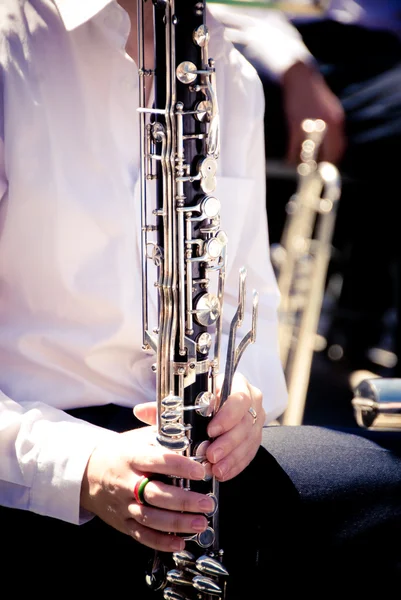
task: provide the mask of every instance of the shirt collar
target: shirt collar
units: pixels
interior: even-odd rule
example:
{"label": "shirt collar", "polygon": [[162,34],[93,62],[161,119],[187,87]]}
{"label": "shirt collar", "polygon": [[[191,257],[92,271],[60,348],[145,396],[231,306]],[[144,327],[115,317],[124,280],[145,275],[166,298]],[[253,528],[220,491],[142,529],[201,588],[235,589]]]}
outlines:
{"label": "shirt collar", "polygon": [[108,5],[115,0],[54,0],[54,2],[66,29],[67,30],[73,30],[92,18]]}

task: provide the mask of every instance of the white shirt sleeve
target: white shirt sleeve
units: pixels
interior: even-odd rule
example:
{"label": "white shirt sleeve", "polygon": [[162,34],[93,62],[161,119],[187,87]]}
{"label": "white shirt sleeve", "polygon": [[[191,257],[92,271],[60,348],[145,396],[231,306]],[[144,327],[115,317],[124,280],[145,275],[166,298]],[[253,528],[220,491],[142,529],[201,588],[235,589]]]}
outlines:
{"label": "white shirt sleeve", "polygon": [[313,57],[303,42],[301,35],[280,10],[259,9],[247,7],[237,7],[212,3],[209,8],[212,15],[226,27],[226,35],[230,41],[244,50],[248,59],[266,69],[274,79],[280,79],[285,72],[296,62],[314,63]]}
{"label": "white shirt sleeve", "polygon": [[80,509],[80,499],[81,481],[88,460],[94,448],[104,439],[118,434],[92,425],[71,416],[58,409],[42,403],[28,403],[22,406],[0,393],[0,504],[7,507],[22,509],[77,524],[88,520],[92,515]]}
{"label": "white shirt sleeve", "polygon": [[7,181],[4,166],[4,142],[0,135],[0,202],[3,197],[7,189]]}
{"label": "white shirt sleeve", "polygon": [[[16,402],[0,390],[0,506],[25,510],[80,525],[94,516],[80,508],[80,495],[82,478],[89,458],[95,447],[104,440],[118,434],[74,418],[63,411],[42,402]],[[8,188],[4,139],[3,109],[2,100],[3,96],[2,81],[0,76],[0,202],[4,201]],[[2,364],[1,369],[7,369],[7,364]],[[2,48],[0,43],[0,58]]]}
{"label": "white shirt sleeve", "polygon": [[[237,371],[243,374],[249,382],[259,388],[263,394],[263,405],[266,412],[266,424],[278,418],[285,410],[288,398],[284,374],[279,354],[278,335],[278,318],[279,292],[269,255],[267,219],[265,205],[265,185],[259,174],[264,172],[264,153],[260,143],[264,139],[255,120],[254,129],[249,135],[255,141],[249,149],[247,166],[249,177],[242,188],[238,179],[233,182],[237,188],[236,193],[241,196],[245,209],[238,212],[231,207],[222,207],[222,223],[227,223],[228,239],[228,264],[223,309],[222,365],[225,365],[229,328],[238,305],[239,275],[241,267],[246,267],[246,285],[245,314],[242,326],[237,330],[236,347],[251,328],[253,291],[257,291],[258,299],[256,341],[247,347],[238,365]],[[241,226],[230,239],[233,219],[240,222]],[[231,184],[223,179],[217,186],[224,193],[224,186]],[[236,244],[237,233],[240,238]]]}

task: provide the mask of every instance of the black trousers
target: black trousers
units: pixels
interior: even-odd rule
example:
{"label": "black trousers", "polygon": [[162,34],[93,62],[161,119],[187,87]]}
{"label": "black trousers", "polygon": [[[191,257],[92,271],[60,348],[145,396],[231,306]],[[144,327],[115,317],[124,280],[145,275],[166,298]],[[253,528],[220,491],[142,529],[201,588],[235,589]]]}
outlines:
{"label": "black trousers", "polygon": [[[354,368],[368,368],[372,366],[361,361],[365,349],[377,344],[383,334],[383,317],[387,310],[396,307],[396,315],[400,314],[400,292],[401,268],[398,220],[395,216],[400,194],[399,170],[401,151],[401,41],[392,34],[329,21],[319,21],[309,24],[299,24],[298,28],[306,44],[316,59],[320,70],[330,88],[339,98],[345,111],[348,148],[339,167],[343,180],[342,196],[339,205],[333,241],[333,250],[329,273],[338,272],[342,274],[343,283],[334,323],[339,335],[328,343],[346,342],[340,334],[343,327],[350,342],[347,350]],[[266,100],[265,128],[267,158],[285,158],[288,136],[283,106],[281,88],[271,80],[260,64],[256,65],[264,85]],[[267,208],[271,244],[280,242],[286,215],[284,206],[295,187],[292,183],[270,179],[268,173],[267,186]],[[394,350],[401,357],[401,334],[399,326],[395,333]],[[401,360],[392,373],[401,376]]]}
{"label": "black trousers", "polygon": [[[236,479],[221,485],[221,538],[225,553],[224,562],[229,571],[228,600],[258,599],[269,600],[274,592],[285,598],[292,594],[306,593],[308,598],[320,598],[327,593],[372,593],[378,585],[381,592],[394,590],[401,581],[401,434],[338,430],[319,427],[277,427],[264,428],[263,445],[251,465]],[[154,553],[95,518],[84,525],[77,526],[26,512],[3,508],[0,512],[2,549],[2,578],[10,582],[14,596],[35,592],[44,598],[73,594],[78,598],[88,594],[102,598],[110,595],[142,599],[159,597],[147,589],[143,576]],[[108,407],[110,419],[119,430],[132,427],[132,412]],[[104,410],[99,421],[106,420]]]}
{"label": "black trousers", "polygon": [[[37,592],[43,598],[54,598],[55,594],[78,594],[78,598],[88,594],[102,598],[110,594],[142,600],[161,597],[159,593],[151,592],[145,584],[145,576],[154,552],[114,529],[96,517],[84,525],[78,526],[24,511],[0,508],[0,532],[2,543],[2,573],[14,583],[16,594]],[[281,543],[281,538],[278,534],[282,527],[291,528],[290,523],[285,525],[283,515],[293,513],[285,508],[298,500],[298,494],[287,476],[279,467],[274,458],[261,448],[249,469],[234,480],[220,485],[220,546],[225,550],[224,563],[230,574],[228,580],[228,596],[230,600],[244,598],[248,593],[257,598],[268,567],[270,579],[278,572],[274,563],[281,564],[284,550],[274,545],[264,546],[270,532]],[[95,409],[81,409],[70,411],[74,416],[120,432],[140,425],[130,410],[111,405]],[[266,473],[271,474],[272,484],[277,491],[266,500],[264,485]]]}

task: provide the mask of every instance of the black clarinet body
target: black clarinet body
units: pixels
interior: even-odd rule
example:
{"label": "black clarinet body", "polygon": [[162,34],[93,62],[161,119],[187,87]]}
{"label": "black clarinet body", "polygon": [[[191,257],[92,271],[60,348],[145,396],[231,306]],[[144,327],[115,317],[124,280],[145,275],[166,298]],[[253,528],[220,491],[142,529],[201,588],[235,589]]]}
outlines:
{"label": "black clarinet body", "polygon": [[[233,374],[244,348],[255,339],[257,295],[255,293],[252,329],[236,350],[235,333],[242,320],[244,296],[245,272],[241,273],[238,311],[232,323],[223,394],[216,399],[216,377],[219,371],[227,237],[220,223],[220,202],[214,194],[219,153],[219,116],[214,60],[208,56],[209,32],[207,28],[205,3],[198,0],[154,0],[155,68],[149,71],[144,63],[143,17],[143,0],[138,0],[141,150],[143,310],[143,347],[155,354],[156,397],[158,410],[157,439],[160,444],[204,464],[208,474],[203,482],[186,481],[172,476],[168,481],[173,485],[211,495],[215,501],[215,511],[207,516],[210,524],[204,533],[188,536],[185,551],[171,555],[156,553],[147,577],[147,583],[167,600],[225,600],[228,574],[224,566],[224,553],[219,540],[219,504],[218,483],[212,475],[204,454],[208,445],[207,424],[229,394]],[[149,283],[157,288],[158,321],[153,330],[149,324],[148,311]],[[145,106],[146,87],[151,79],[154,84],[154,106]],[[150,207],[149,186],[155,188],[155,203]],[[148,271],[149,258],[156,276],[151,282]]]}
{"label": "black clarinet body", "polygon": [[[204,3],[182,0],[176,1],[172,4],[161,2],[155,4],[155,55],[156,59],[155,78],[155,91],[156,107],[166,107],[167,115],[157,115],[156,120],[165,132],[167,150],[166,165],[158,163],[156,180],[158,221],[157,228],[158,245],[169,267],[161,270],[159,302],[159,323],[164,325],[163,337],[170,340],[166,365],[173,358],[173,372],[159,379],[159,393],[161,402],[168,396],[183,397],[183,407],[194,407],[199,393],[212,391],[213,362],[209,360],[213,331],[220,314],[220,307],[216,301],[214,314],[203,314],[209,310],[206,302],[200,319],[196,313],[198,300],[207,296],[210,302],[208,266],[209,261],[205,254],[205,244],[212,235],[213,219],[206,219],[201,207],[205,197],[199,176],[199,166],[206,156],[206,123],[197,119],[196,112],[200,103],[205,100],[205,94],[194,85],[180,81],[176,75],[178,66],[191,64],[198,69],[203,69],[201,47],[193,40],[194,32],[204,27]],[[206,428],[211,412],[207,418],[195,410],[185,410],[185,422],[189,428],[184,434],[190,441],[192,449],[202,440],[206,439]],[[158,415],[163,419],[164,405],[159,408]],[[163,155],[162,144],[157,150]],[[166,26],[169,20],[172,27]]]}

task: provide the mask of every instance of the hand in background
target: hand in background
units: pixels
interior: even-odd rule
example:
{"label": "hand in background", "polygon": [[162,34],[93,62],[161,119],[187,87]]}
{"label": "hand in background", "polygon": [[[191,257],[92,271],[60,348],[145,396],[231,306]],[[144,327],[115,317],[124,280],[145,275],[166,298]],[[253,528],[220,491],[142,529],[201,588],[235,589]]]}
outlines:
{"label": "hand in background", "polygon": [[319,160],[327,161],[338,164],[344,153],[347,144],[344,129],[345,118],[342,106],[338,98],[330,89],[319,72],[311,66],[298,61],[284,74],[282,83],[284,99],[284,108],[287,120],[289,140],[287,152],[287,161],[292,164],[298,164],[300,157],[300,152],[303,136],[301,126],[303,119],[321,119],[326,122],[327,128],[319,153]]}

